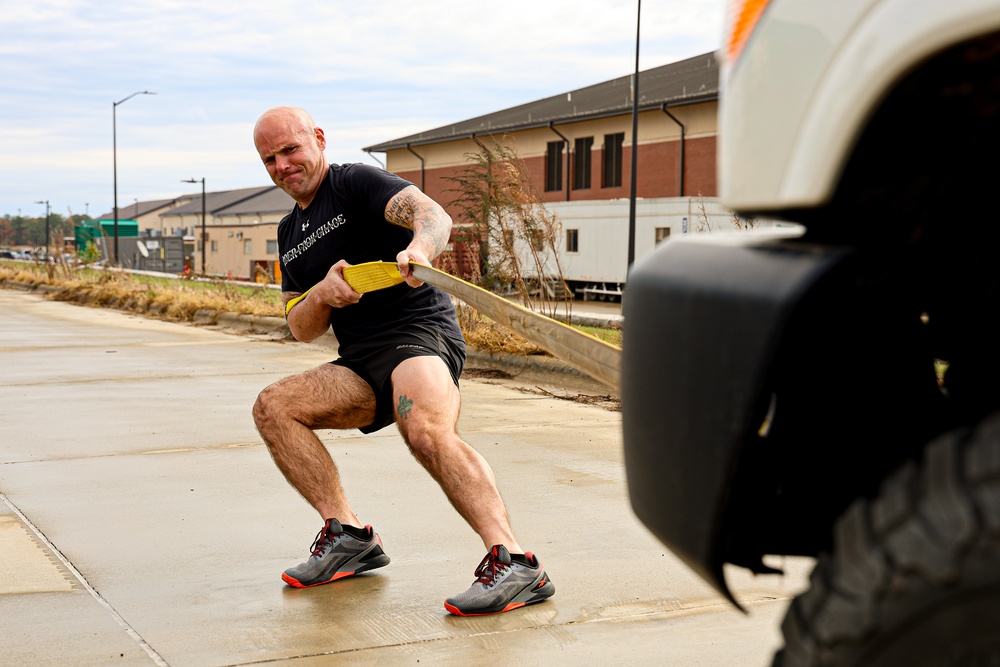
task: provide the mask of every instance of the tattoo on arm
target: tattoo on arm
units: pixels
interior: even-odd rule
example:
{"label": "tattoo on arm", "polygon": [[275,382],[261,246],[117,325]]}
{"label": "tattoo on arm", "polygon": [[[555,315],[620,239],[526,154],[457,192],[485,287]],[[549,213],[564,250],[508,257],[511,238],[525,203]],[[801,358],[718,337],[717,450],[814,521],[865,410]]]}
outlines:
{"label": "tattoo on arm", "polygon": [[407,420],[412,410],[413,402],[404,395],[400,395],[397,408],[397,412],[401,419]]}
{"label": "tattoo on arm", "polygon": [[445,250],[448,242],[452,223],[450,218],[438,204],[410,186],[401,191],[389,201],[385,214],[386,220],[393,224],[414,230],[414,238],[424,249],[431,260]]}
{"label": "tattoo on arm", "polygon": [[414,225],[414,206],[416,202],[416,197],[407,187],[392,198],[387,207],[385,214],[386,220],[393,224],[412,229]]}
{"label": "tattoo on arm", "polygon": [[440,213],[440,209],[425,209],[418,212],[415,217],[414,236],[426,250],[429,259],[433,259],[446,249],[449,238],[451,225],[449,220]]}

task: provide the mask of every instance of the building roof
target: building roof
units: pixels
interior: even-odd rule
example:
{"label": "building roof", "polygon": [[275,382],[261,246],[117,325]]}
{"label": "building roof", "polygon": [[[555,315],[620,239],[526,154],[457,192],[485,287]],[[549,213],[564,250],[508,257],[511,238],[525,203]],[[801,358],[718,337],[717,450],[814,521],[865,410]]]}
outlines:
{"label": "building roof", "polygon": [[[119,219],[133,219],[171,205],[175,203],[179,199],[163,199],[157,200],[145,201],[118,207]],[[102,219],[114,219],[114,211],[111,210],[98,217]]]}
{"label": "building roof", "polygon": [[270,186],[261,192],[217,212],[218,215],[259,215],[276,213],[285,214],[289,213],[295,204],[291,196],[276,186]]}
{"label": "building roof", "polygon": [[[594,85],[419,133],[364,148],[366,152],[380,152],[478,135],[487,135],[630,113],[632,108],[632,74]],[[718,68],[714,51],[687,59],[640,72],[639,76],[640,110],[682,105],[718,99]]]}
{"label": "building roof", "polygon": [[[260,186],[262,187],[247,188],[215,192],[207,192],[205,196],[205,211],[212,215],[220,214],[232,207],[267,191],[275,188],[275,186]],[[192,196],[188,203],[160,214],[161,217],[174,216],[180,216],[188,214],[200,214],[202,210],[202,198],[200,193]]]}

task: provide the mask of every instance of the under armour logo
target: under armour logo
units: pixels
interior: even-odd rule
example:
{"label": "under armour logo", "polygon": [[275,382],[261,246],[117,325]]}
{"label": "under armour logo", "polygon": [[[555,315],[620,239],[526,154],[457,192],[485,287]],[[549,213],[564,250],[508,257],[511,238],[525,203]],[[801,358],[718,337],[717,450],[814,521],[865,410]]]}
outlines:
{"label": "under armour logo", "polygon": [[301,227],[301,231],[306,231],[306,230],[309,226],[309,222],[304,222]]}

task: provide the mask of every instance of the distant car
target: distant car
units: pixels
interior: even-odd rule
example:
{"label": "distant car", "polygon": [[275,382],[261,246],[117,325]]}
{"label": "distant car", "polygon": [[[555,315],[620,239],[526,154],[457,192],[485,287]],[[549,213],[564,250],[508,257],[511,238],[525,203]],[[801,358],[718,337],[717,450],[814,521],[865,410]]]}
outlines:
{"label": "distant car", "polygon": [[0,259],[22,259],[21,253],[8,249],[0,249]]}

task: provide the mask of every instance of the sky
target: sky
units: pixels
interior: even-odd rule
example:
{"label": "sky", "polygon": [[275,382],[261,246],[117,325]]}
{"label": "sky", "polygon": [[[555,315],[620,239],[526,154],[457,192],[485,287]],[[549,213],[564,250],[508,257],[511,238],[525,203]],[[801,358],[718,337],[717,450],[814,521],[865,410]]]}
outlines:
{"label": "sky", "polygon": [[113,210],[116,154],[118,207],[200,191],[202,177],[208,192],[271,185],[252,143],[252,125],[271,106],[290,105],[306,108],[326,134],[328,161],[384,164],[384,154],[367,155],[362,148],[630,74],[635,67],[637,16],[639,27],[639,67],[644,70],[720,48],[726,0],[670,0],[638,4],[639,0],[508,0],[499,4],[464,0],[351,0],[242,0],[238,2],[144,0],[122,3],[99,0],[35,0],[6,4],[0,16],[0,148],[0,215],[44,216],[47,200],[53,213],[98,216]]}

